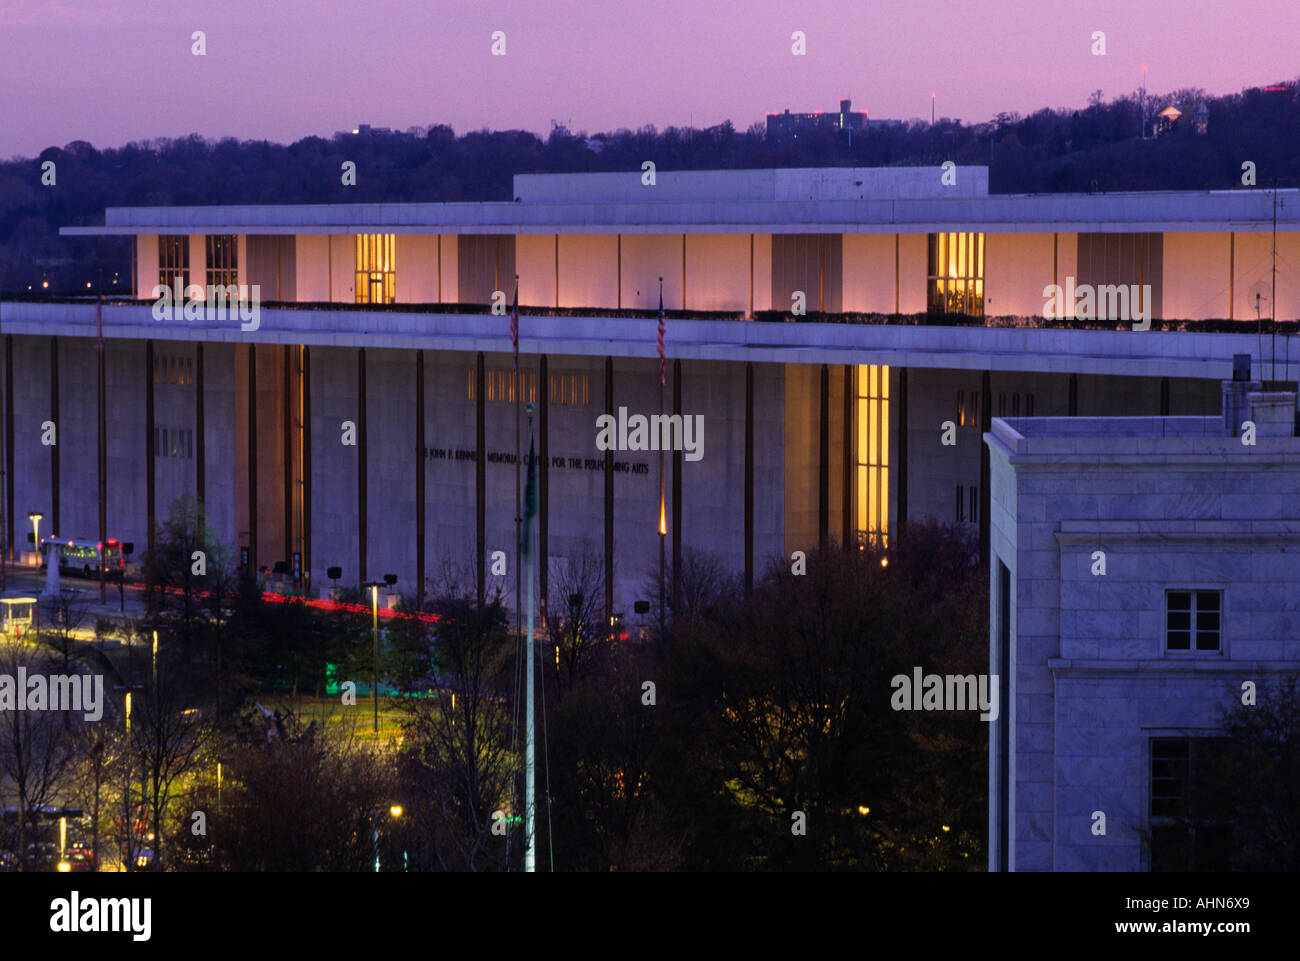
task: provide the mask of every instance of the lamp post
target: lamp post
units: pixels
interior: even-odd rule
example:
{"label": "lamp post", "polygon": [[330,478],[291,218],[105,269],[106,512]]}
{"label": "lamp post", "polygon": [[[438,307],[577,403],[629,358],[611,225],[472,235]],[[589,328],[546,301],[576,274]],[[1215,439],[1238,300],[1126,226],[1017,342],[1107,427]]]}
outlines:
{"label": "lamp post", "polygon": [[[374,865],[374,869],[376,873],[380,872],[379,840],[378,819],[381,812],[375,809],[372,813],[372,830]],[[402,806],[394,804],[390,806],[389,813],[392,818],[396,820],[401,817],[403,810]]]}
{"label": "lamp post", "polygon": [[378,679],[379,657],[378,604],[378,590],[381,585],[386,585],[391,588],[397,581],[396,575],[385,574],[383,581],[366,581],[362,586],[371,590],[372,602],[372,634],[373,638],[372,673],[373,731],[378,735]]}
{"label": "lamp post", "polygon": [[[39,555],[40,544],[39,537],[39,524],[43,517],[43,513],[34,511],[28,514],[29,519],[33,525],[33,536],[34,550]],[[37,563],[39,568],[39,558]]]}
{"label": "lamp post", "polygon": [[[370,588],[372,597],[372,639],[373,643],[372,666],[372,682],[371,686],[373,707],[373,732],[378,735],[378,703],[377,696],[378,674],[378,590],[380,582],[371,581],[366,583],[362,586]],[[376,852],[376,872],[378,869],[378,860]]]}

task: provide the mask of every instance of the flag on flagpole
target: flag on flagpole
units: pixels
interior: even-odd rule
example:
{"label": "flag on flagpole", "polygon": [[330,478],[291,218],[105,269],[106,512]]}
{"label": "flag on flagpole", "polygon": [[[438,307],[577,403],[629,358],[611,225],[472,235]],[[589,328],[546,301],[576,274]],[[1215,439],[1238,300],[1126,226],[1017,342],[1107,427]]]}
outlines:
{"label": "flag on flagpole", "polygon": [[518,283],[516,287],[512,309],[510,327],[510,338],[512,343],[513,355],[513,368],[517,373],[518,367],[518,336],[519,332],[518,315]]}
{"label": "flag on flagpole", "polygon": [[666,360],[665,339],[666,330],[662,294],[662,282],[661,280],[659,296],[659,310],[658,323],[657,346],[660,365],[660,383],[661,387],[665,385],[665,364]]}

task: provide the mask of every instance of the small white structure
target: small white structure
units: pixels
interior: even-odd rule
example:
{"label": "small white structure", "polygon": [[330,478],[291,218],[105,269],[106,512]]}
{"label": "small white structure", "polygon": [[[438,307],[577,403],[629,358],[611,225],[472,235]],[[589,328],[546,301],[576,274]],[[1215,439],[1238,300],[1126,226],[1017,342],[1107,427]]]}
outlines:
{"label": "small white structure", "polygon": [[1254,383],[1227,382],[1225,409],[1245,412],[1226,427],[1222,417],[996,418],[985,437],[991,464],[991,540],[990,673],[999,677],[1002,712],[990,733],[990,870],[1136,871],[1165,868],[1171,853],[1211,869],[1223,825],[1195,821],[1179,800],[1195,775],[1198,757],[1209,753],[1224,713],[1240,698],[1246,680],[1263,687],[1300,668],[1300,456],[1295,393],[1262,393]]}

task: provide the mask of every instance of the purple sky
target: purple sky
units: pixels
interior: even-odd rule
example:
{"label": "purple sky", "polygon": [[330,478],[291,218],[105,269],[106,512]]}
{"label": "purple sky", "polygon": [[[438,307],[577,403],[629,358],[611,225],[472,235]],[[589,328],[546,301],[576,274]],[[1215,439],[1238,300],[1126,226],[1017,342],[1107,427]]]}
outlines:
{"label": "purple sky", "polygon": [[[310,134],[329,135],[362,122],[397,128],[446,122],[457,130],[523,128],[545,135],[553,118],[589,132],[648,124],[708,126],[729,119],[742,131],[770,111],[834,109],[842,95],[875,118],[929,117],[929,92],[936,91],[938,114],[980,123],[1002,110],[1027,113],[1044,106],[1083,106],[1098,87],[1107,98],[1136,89],[1145,62],[1152,92],[1198,85],[1217,95],[1300,75],[1300,4],[1295,0],[1254,0],[1245,7],[1220,0],[1100,0],[747,0],[712,6],[695,0],[486,0],[442,4],[425,0],[166,0],[0,0],[0,157],[27,155],[80,138],[103,148],[141,139],[192,133],[286,142]],[[507,56],[490,56],[490,34],[498,29],[507,35]],[[192,57],[190,34],[206,31],[207,57]],[[791,32],[806,32],[808,55],[791,56]],[[1090,55],[1092,31],[1106,31],[1107,55]]]}

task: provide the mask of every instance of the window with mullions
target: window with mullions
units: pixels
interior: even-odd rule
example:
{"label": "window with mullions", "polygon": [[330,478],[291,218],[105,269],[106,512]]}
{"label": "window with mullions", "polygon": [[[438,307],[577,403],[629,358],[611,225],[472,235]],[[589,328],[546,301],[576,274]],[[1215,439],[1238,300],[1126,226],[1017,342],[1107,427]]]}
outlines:
{"label": "window with mullions", "polygon": [[1215,737],[1159,737],[1150,740],[1149,823],[1150,868],[1153,872],[1174,871],[1229,871],[1232,848],[1233,811],[1231,775],[1235,751],[1240,750],[1230,739]]}
{"label": "window with mullions", "polygon": [[856,368],[857,389],[856,426],[856,465],[855,476],[856,508],[855,528],[859,543],[871,542],[883,547],[887,546],[889,500],[889,366],[861,365]]}
{"label": "window with mullions", "polygon": [[576,407],[589,405],[589,375],[585,373],[560,373],[549,375],[549,401],[551,405]]}
{"label": "window with mullions", "polygon": [[226,287],[238,284],[237,239],[236,235],[207,235],[206,240],[206,285]]}
{"label": "window with mullions", "polygon": [[1211,591],[1170,590],[1166,592],[1166,650],[1170,652],[1221,652],[1221,633],[1222,591]]}
{"label": "window with mullions", "polygon": [[189,283],[189,238],[185,236],[164,235],[158,237],[159,284],[174,291],[179,288],[182,298]]}
{"label": "window with mullions", "polygon": [[358,234],[356,238],[356,304],[390,304],[395,302],[395,234]]}
{"label": "window with mullions", "polygon": [[984,315],[983,292],[984,268],[984,233],[941,233],[929,235],[927,308],[932,312],[945,313],[961,313],[980,317]]}

